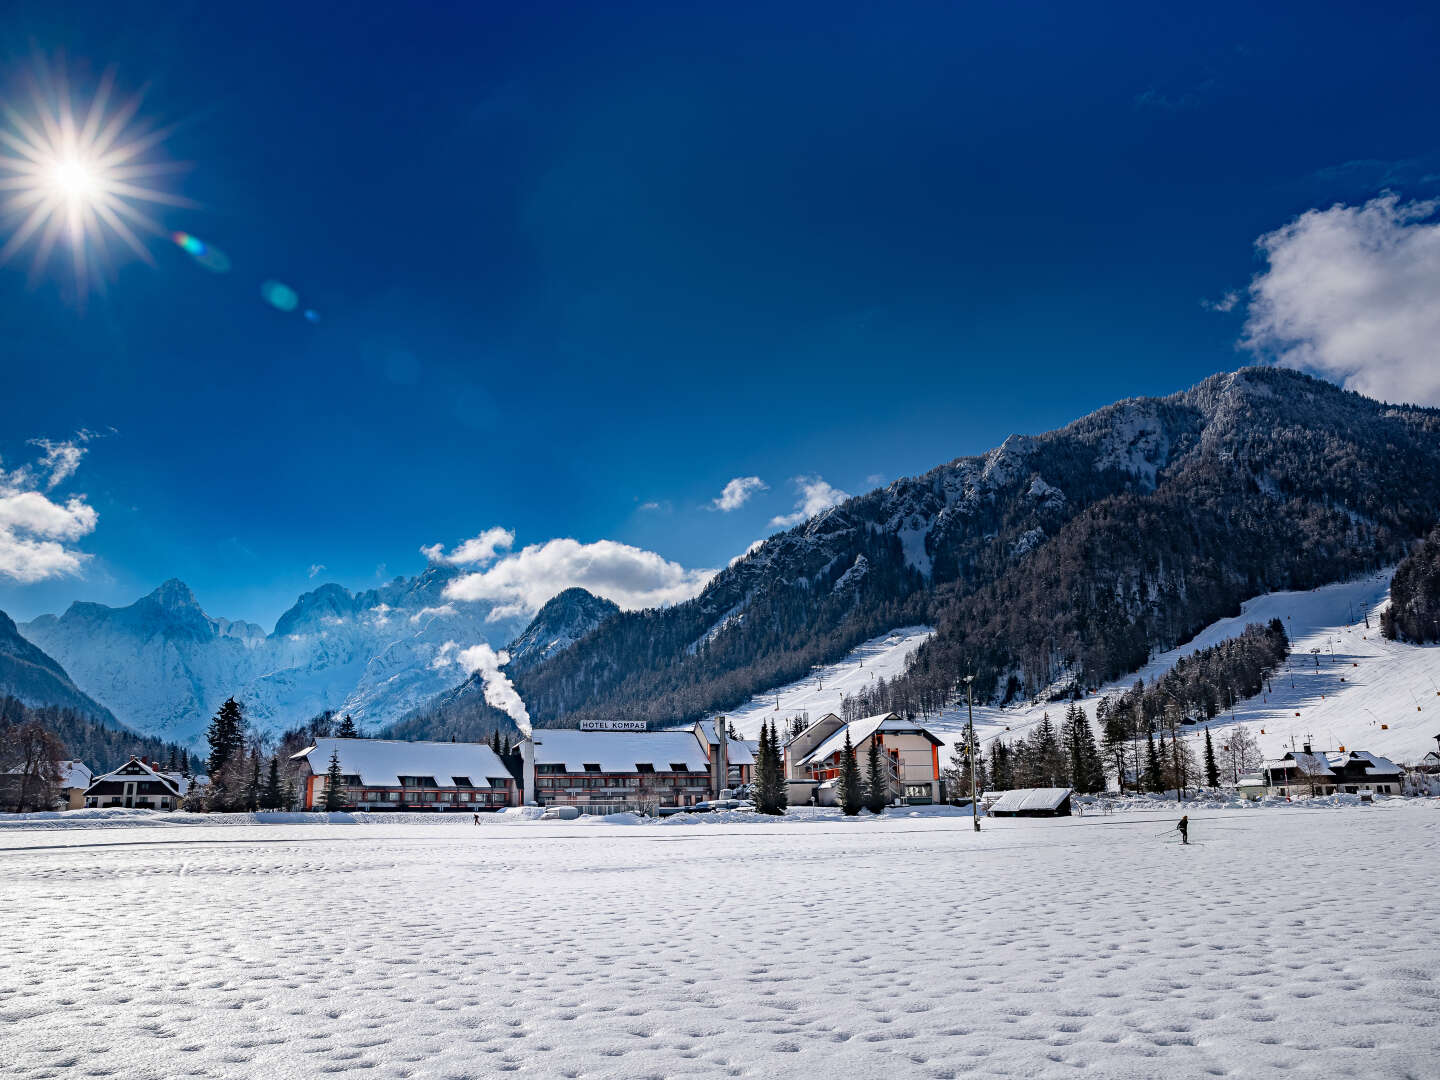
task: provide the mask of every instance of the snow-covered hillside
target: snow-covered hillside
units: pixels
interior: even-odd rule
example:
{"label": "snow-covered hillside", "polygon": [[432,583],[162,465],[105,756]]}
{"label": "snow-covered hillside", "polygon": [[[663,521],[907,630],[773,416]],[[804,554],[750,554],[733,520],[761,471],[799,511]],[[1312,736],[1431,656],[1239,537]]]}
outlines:
{"label": "snow-covered hillside", "polygon": [[[1251,729],[1268,757],[1309,741],[1319,748],[1366,749],[1401,762],[1416,760],[1435,747],[1440,728],[1440,646],[1419,646],[1387,641],[1379,635],[1379,614],[1387,603],[1391,569],[1373,575],[1305,592],[1276,592],[1248,600],[1239,616],[1215,622],[1183,646],[1155,656],[1142,670],[1081,699],[1091,718],[1100,695],[1128,689],[1138,676],[1148,683],[1170,669],[1179,658],[1240,633],[1247,624],[1282,618],[1294,649],[1288,667],[1272,679],[1272,692],[1249,700],[1212,722],[1217,732],[1240,722]],[[813,677],[779,689],[779,710],[774,691],[729,714],[744,736],[754,738],[762,718],[782,720],[806,710],[813,720],[828,711],[839,711],[842,697],[876,678],[894,676],[931,631],[924,627],[907,627],[868,641],[840,662],[817,671]],[[1057,721],[1066,704],[1050,702],[1001,707],[976,705],[975,722],[982,742],[1021,736],[1048,711]],[[928,727],[949,741],[967,723],[964,707],[924,718]]]}
{"label": "snow-covered hillside", "polygon": [[838,662],[819,669],[810,677],[757,696],[748,704],[725,714],[735,728],[747,739],[757,739],[761,722],[771,720],[784,721],[795,715],[808,712],[812,721],[829,712],[840,713],[842,700],[879,678],[891,678],[902,671],[910,654],[934,632],[927,626],[911,626],[898,629],[864,642]]}

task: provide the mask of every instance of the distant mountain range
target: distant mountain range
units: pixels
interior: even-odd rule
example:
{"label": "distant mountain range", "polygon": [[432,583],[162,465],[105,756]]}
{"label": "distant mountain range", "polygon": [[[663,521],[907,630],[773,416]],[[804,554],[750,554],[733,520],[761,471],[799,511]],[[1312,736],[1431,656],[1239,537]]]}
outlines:
{"label": "distant mountain range", "polygon": [[627,612],[576,588],[549,601],[527,626],[512,617],[491,622],[487,604],[445,602],[444,587],[462,571],[444,565],[360,594],[332,584],[305,593],[272,631],[207,616],[184,585],[173,580],[125,609],[81,603],[18,628],[74,679],[53,692],[87,695],[139,731],[193,741],[223,698],[235,693],[261,727],[288,727],[328,707],[405,737],[472,737],[511,723],[485,702],[483,681],[434,662],[445,644],[511,643],[510,673],[537,724],[558,725],[615,716],[673,723],[736,707],[756,693],[801,677],[867,639],[901,626],[936,626],[909,669],[875,690],[877,707],[929,709],[952,698],[959,676],[974,672],[977,697],[992,701],[1065,694],[1123,676],[1264,591],[1310,588],[1393,563],[1440,519],[1440,410],[1382,404],[1290,370],[1253,368],[1213,377],[1175,396],[1123,400],[1045,435],[1012,437],[986,454],[960,459],[852,499],[764,542],[716,576],[696,599],[661,610]]}
{"label": "distant mountain range", "polygon": [[232,694],[244,703],[250,720],[263,730],[295,725],[325,709],[351,713],[360,724],[376,726],[405,714],[465,678],[461,669],[431,666],[445,643],[506,642],[523,628],[523,620],[511,617],[490,621],[491,607],[484,604],[449,605],[442,594],[446,585],[462,572],[452,567],[432,566],[416,578],[398,578],[382,587],[357,593],[330,583],[302,595],[267,634],[260,626],[208,616],[185,584],[172,579],[126,608],[77,601],[60,616],[44,615],[20,626],[23,636],[59,662],[98,704],[134,730],[191,743],[203,733],[217,706]]}

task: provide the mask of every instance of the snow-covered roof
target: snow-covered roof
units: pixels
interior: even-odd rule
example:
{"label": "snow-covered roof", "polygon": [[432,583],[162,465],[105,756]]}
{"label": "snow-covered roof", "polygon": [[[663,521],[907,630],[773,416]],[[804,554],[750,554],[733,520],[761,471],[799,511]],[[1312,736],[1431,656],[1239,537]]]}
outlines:
{"label": "snow-covered roof", "polygon": [[75,760],[62,760],[60,764],[60,783],[63,788],[87,788],[92,781],[92,771],[82,762]]}
{"label": "snow-covered roof", "polygon": [[181,774],[159,771],[138,757],[132,757],[125,764],[106,774],[91,777],[87,788],[109,780],[121,780],[133,779],[137,774],[124,772],[132,765],[139,765],[144,773],[170,787],[176,795],[184,795],[192,783]]}
{"label": "snow-covered roof", "polygon": [[658,772],[672,771],[672,764],[683,764],[688,772],[709,772],[708,753],[693,730],[630,732],[584,731],[572,729],[537,729],[534,733],[536,765],[562,765],[566,772],[583,773],[587,764],[597,765],[602,773],[635,773],[641,771],[637,766],[645,763]]}
{"label": "snow-covered roof", "polygon": [[[731,737],[727,750],[727,758],[730,765],[754,764],[755,756],[758,751],[758,742],[754,740],[742,740]],[[714,720],[700,720],[697,725],[704,739],[711,745],[717,745],[717,739]]]}
{"label": "snow-covered roof", "polygon": [[1363,763],[1365,775],[1398,775],[1402,771],[1392,760],[1364,751],[1329,751],[1312,753],[1302,752],[1288,752],[1284,757],[1265,763],[1268,769],[1295,769],[1305,776],[1328,776],[1342,769],[1348,764]]}
{"label": "snow-covered roof", "polygon": [[1392,760],[1364,751],[1350,751],[1346,753],[1340,753],[1327,756],[1335,768],[1342,768],[1347,760],[1351,762],[1363,762],[1366,766],[1365,771],[1367,775],[1388,774],[1398,774],[1402,771]]}
{"label": "snow-covered roof", "polygon": [[491,787],[488,778],[508,779],[510,773],[493,749],[487,743],[475,743],[332,738],[318,738],[313,746],[293,757],[309,759],[311,768],[318,773],[327,771],[332,755],[337,753],[342,774],[359,777],[361,785],[380,787],[400,787],[400,776],[433,777],[438,788],[458,787],[456,778],[465,778],[471,787],[482,789]]}
{"label": "snow-covered roof", "polygon": [[1029,788],[1006,791],[990,808],[992,812],[1017,812],[1031,810],[1057,810],[1071,793],[1070,788]]}
{"label": "snow-covered roof", "polygon": [[917,724],[905,720],[894,713],[883,713],[857,720],[839,728],[796,764],[801,766],[824,760],[843,749],[847,731],[853,747],[857,747],[874,733],[915,734],[922,735],[936,745],[941,745],[941,740]]}

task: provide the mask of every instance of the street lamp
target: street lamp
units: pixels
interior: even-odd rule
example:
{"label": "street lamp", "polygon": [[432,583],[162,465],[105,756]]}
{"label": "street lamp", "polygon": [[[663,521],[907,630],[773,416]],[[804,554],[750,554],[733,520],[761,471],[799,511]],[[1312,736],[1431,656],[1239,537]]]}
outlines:
{"label": "street lamp", "polygon": [[979,832],[981,828],[978,816],[978,799],[976,767],[977,749],[973,724],[973,681],[975,677],[972,673],[963,679],[967,688],[967,706],[972,812],[972,818],[974,831]]}

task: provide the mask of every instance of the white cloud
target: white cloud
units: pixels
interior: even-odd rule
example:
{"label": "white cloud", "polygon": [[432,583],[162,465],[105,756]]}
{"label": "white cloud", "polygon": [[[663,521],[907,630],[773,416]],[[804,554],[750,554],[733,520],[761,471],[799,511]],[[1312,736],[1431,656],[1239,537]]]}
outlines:
{"label": "white cloud", "polygon": [[1440,243],[1440,223],[1432,220],[1440,200],[1405,203],[1388,193],[1357,207],[1338,204],[1326,210],[1312,210],[1256,242],[1270,264],[1252,283],[1243,345],[1286,366],[1301,367],[1342,381],[1347,388],[1384,400],[1440,405]]}
{"label": "white cloud", "polygon": [[714,575],[714,570],[689,570],[650,551],[606,539],[586,544],[567,538],[529,546],[503,557],[491,567],[459,577],[445,588],[445,598],[460,601],[488,601],[495,605],[490,620],[534,613],[549,599],[567,587],[580,586],[629,610],[680,602],[695,596]]}
{"label": "white cloud", "polygon": [[772,527],[789,528],[808,520],[823,511],[849,498],[849,494],[831,485],[818,476],[799,476],[793,480],[799,492],[795,510],[792,514],[777,516],[769,522]]}
{"label": "white cloud", "polygon": [[439,617],[449,617],[457,614],[457,610],[451,603],[441,605],[424,607],[410,616],[409,620],[411,624],[417,625],[423,620]]}
{"label": "white cloud", "polygon": [[79,572],[91,556],[72,545],[95,529],[99,516],[83,495],[71,495],[63,503],[49,497],[51,490],[74,474],[85,451],[74,441],[53,444],[48,440],[31,440],[45,452],[39,460],[8,471],[0,466],[0,575],[25,584]]}
{"label": "white cloud", "polygon": [[1215,300],[1201,299],[1200,306],[1206,310],[1223,313],[1228,313],[1235,309],[1241,301],[1241,293],[1237,290],[1230,290],[1221,295],[1219,299]]}
{"label": "white cloud", "polygon": [[483,565],[494,560],[499,551],[512,548],[515,538],[514,532],[500,527],[493,527],[461,543],[448,554],[444,553],[444,545],[439,543],[422,547],[421,552],[432,563],[454,565]]}
{"label": "white cloud", "polygon": [[325,564],[315,563],[310,566],[308,572],[308,576],[311,580],[326,569]]}
{"label": "white cloud", "polygon": [[768,486],[758,476],[734,477],[725,486],[720,496],[712,501],[711,509],[728,512],[738,509],[746,503],[754,493],[768,490]]}
{"label": "white cloud", "polygon": [[429,666],[439,670],[456,663],[469,674],[480,673],[484,686],[484,698],[488,704],[507,713],[527,736],[531,730],[530,716],[522,698],[508,676],[499,669],[509,662],[509,654],[503,650],[497,652],[488,644],[480,644],[461,649],[455,641],[446,641]]}
{"label": "white cloud", "polygon": [[39,468],[48,474],[44,486],[47,491],[53,489],[76,472],[86,451],[80,444],[89,440],[90,436],[88,432],[82,432],[74,439],[61,442],[54,442],[48,439],[33,439],[29,442],[45,451],[38,464]]}

